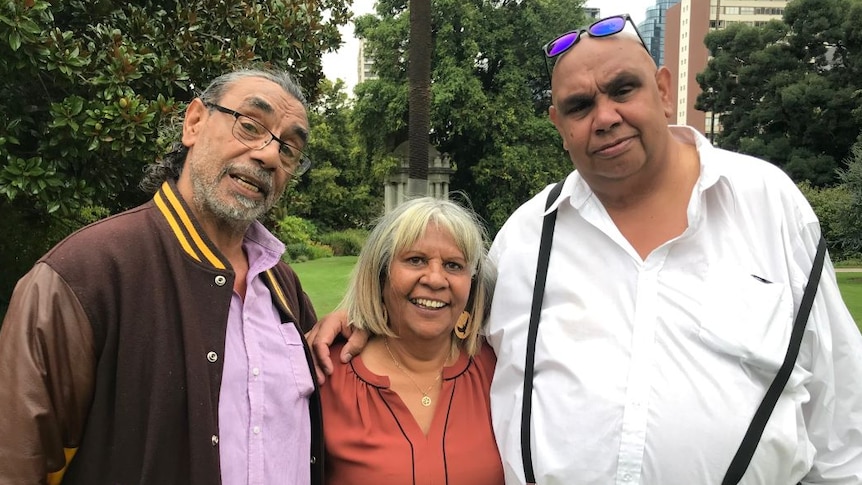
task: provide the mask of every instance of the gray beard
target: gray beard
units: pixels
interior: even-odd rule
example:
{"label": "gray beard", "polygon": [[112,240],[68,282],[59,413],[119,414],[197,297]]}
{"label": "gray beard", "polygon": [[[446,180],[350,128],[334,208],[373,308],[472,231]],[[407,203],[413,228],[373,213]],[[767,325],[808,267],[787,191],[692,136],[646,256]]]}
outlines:
{"label": "gray beard", "polygon": [[219,198],[216,192],[217,185],[213,183],[207,183],[196,177],[192,177],[194,192],[194,202],[202,214],[208,214],[221,226],[239,234],[244,234],[250,225],[269,211],[273,204],[267,198],[262,202],[258,202],[239,195],[235,195],[235,204],[228,203]]}

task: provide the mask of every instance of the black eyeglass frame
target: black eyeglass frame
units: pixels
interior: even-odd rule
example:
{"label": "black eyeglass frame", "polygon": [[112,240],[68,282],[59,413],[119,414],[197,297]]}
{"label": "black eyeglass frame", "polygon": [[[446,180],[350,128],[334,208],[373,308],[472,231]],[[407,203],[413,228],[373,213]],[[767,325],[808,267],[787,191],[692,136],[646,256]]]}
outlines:
{"label": "black eyeglass frame", "polygon": [[[264,148],[274,141],[279,143],[280,160],[284,161],[283,155],[289,156],[291,160],[297,158],[291,153],[284,152],[285,148],[299,153],[298,161],[296,168],[292,170],[284,167],[285,163],[280,163],[279,167],[293,177],[299,177],[308,171],[312,165],[312,161],[304,152],[293,145],[281,139],[259,121],[245,114],[212,102],[202,101],[205,107],[233,116],[235,120],[231,131],[234,138],[247,147],[254,150],[260,150]],[[237,126],[240,117],[246,118],[264,130],[271,135],[269,139],[259,146],[250,146],[247,141],[243,139],[235,133]]]}
{"label": "black eyeglass frame", "polygon": [[[569,31],[557,36],[553,39],[542,46],[549,85],[551,81],[551,71],[549,63],[549,59],[553,59],[558,57],[572,49],[580,40],[583,34],[586,33],[593,37],[607,37],[618,34],[624,31],[626,22],[630,23],[644,48],[650,56],[650,51],[630,14],[626,13],[606,17],[595,21],[585,28],[577,29]],[[598,24],[616,18],[620,18],[624,20],[623,24],[620,30],[601,35],[596,35],[591,32],[591,29]],[[555,42],[571,34],[578,34],[568,47],[553,55],[549,55],[549,49]]]}

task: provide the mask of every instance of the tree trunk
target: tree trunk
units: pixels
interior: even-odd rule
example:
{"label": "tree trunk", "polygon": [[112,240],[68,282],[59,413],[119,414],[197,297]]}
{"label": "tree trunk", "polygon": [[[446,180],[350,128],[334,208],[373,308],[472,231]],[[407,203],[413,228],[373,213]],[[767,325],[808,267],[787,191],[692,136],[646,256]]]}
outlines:
{"label": "tree trunk", "polygon": [[426,196],[428,192],[427,180],[428,176],[430,134],[430,81],[432,46],[431,29],[431,7],[430,0],[410,0],[409,5],[410,33],[408,59],[409,103],[408,138],[408,157],[409,161],[407,197]]}

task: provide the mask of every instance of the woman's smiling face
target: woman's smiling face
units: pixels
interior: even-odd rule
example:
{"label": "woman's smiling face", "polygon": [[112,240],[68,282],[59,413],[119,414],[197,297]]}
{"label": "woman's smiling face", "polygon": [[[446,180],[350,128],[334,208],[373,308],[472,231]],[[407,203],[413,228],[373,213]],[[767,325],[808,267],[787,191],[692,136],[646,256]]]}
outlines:
{"label": "woman's smiling face", "polygon": [[383,300],[389,316],[389,323],[393,331],[402,338],[436,339],[442,337],[449,339],[455,323],[467,304],[471,287],[472,274],[468,263],[450,233],[431,221],[423,234],[410,248],[394,256],[383,289]]}

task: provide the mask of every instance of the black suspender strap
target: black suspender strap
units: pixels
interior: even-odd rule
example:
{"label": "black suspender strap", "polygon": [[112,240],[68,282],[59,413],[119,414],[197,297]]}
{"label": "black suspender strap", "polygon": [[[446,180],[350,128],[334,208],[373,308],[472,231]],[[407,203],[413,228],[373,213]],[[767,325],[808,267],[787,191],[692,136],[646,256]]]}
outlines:
{"label": "black suspender strap", "polygon": [[791,374],[797,358],[807,321],[819,283],[826,252],[826,242],[821,234],[813,264],[798,311],[795,318],[788,348],[784,361],[757,410],[723,480],[721,485],[734,485],[739,483],[748,467],[770,416]]}
{"label": "black suspender strap", "polygon": [[[527,484],[535,483],[531,451],[531,410],[533,383],[533,374],[538,327],[543,299],[551,246],[557,213],[556,209],[544,216],[540,241],[537,269],[534,287],[527,341],[521,423],[521,444],[523,465]],[[547,210],[558,197],[561,192],[564,181],[559,181],[549,193],[545,208]]]}

